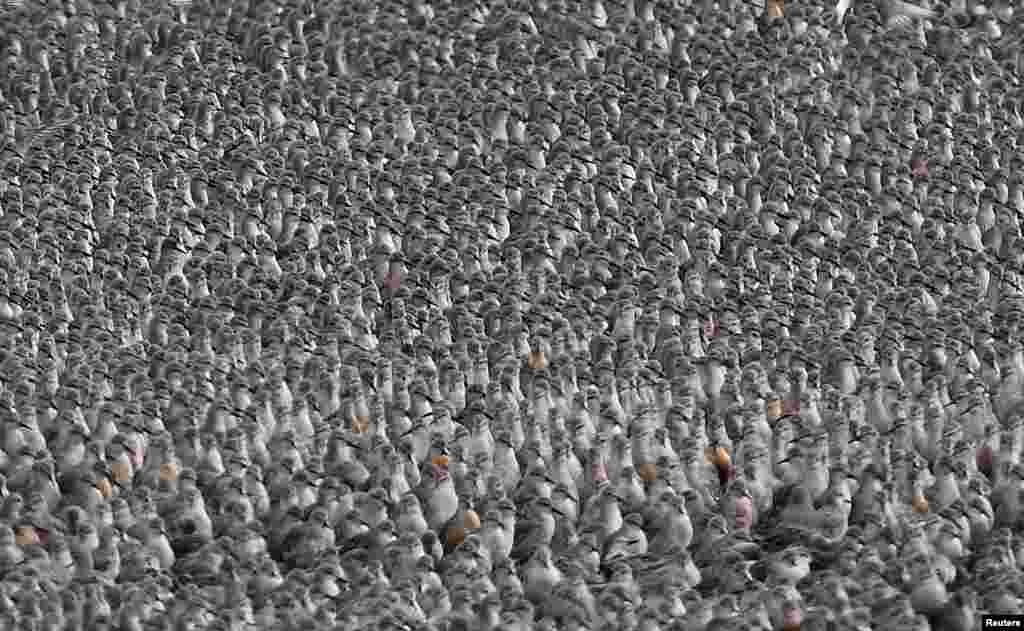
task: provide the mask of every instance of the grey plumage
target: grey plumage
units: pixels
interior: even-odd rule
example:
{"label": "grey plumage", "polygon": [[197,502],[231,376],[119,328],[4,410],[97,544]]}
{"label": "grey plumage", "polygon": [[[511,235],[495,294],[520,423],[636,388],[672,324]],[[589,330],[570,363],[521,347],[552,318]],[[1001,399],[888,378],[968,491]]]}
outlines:
{"label": "grey plumage", "polygon": [[1021,139],[1019,8],[1008,2],[885,0],[801,3],[520,2],[455,5],[417,0],[410,3],[318,3],[272,7],[192,3],[0,4],[0,611],[17,629],[478,629],[482,631],[620,628],[624,631],[817,627],[970,630],[977,611],[1019,611],[1024,376]]}

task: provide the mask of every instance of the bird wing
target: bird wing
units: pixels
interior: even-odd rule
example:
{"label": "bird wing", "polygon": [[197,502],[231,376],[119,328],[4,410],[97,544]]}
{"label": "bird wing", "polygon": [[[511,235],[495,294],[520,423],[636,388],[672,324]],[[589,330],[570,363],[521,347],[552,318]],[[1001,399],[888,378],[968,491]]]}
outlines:
{"label": "bird wing", "polygon": [[299,567],[309,568],[314,565],[319,557],[326,552],[329,545],[322,529],[307,524],[303,524],[293,529],[285,539],[281,556],[287,562]]}
{"label": "bird wing", "polygon": [[359,534],[344,541],[340,548],[342,553],[351,551],[357,549],[361,549],[369,551],[375,548],[377,539],[374,532],[370,531]]}
{"label": "bird wing", "polygon": [[751,576],[757,581],[763,583],[769,579],[771,574],[771,562],[767,559],[759,559],[751,564],[750,568],[749,568]]}
{"label": "bird wing", "polygon": [[922,7],[922,6],[901,0],[889,0],[887,4],[890,20],[900,17],[907,17],[917,19],[934,19],[939,16],[938,12]]}
{"label": "bird wing", "polygon": [[839,0],[835,8],[836,18],[838,24],[842,25],[845,15],[850,8],[852,4],[852,0]]}
{"label": "bird wing", "polygon": [[300,523],[292,526],[281,540],[281,557],[288,558],[298,554],[300,548],[302,548],[307,541],[308,529],[304,523]]}
{"label": "bird wing", "polygon": [[794,528],[789,525],[779,525],[774,527],[769,531],[765,533],[760,542],[765,552],[777,552],[796,544],[801,544],[808,538],[809,534],[808,530],[803,528]]}
{"label": "bird wing", "polygon": [[511,558],[517,561],[522,562],[530,558],[539,544],[544,543],[543,538],[543,531],[539,524],[526,520],[518,522],[515,529],[513,549],[510,554]]}
{"label": "bird wing", "polygon": [[773,523],[778,521],[784,509],[787,504],[796,484],[787,484],[776,487],[773,492],[772,508],[768,514],[763,516],[764,521]]}

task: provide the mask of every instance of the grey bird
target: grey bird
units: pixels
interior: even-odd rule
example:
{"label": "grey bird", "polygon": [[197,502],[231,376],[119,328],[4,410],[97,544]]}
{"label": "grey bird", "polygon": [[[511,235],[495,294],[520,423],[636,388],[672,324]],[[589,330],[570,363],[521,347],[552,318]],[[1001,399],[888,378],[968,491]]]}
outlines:
{"label": "grey bird", "polygon": [[292,527],[283,539],[281,548],[279,552],[280,558],[290,566],[311,569],[317,564],[324,554],[332,549],[335,544],[335,531],[330,527],[328,512],[320,507],[313,507],[303,522]]}

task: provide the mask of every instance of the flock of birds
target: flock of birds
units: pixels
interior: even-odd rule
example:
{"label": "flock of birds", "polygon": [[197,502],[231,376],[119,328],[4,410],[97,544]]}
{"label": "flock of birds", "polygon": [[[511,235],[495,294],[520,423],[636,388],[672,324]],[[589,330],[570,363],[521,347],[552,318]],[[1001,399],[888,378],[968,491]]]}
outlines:
{"label": "flock of birds", "polygon": [[203,2],[53,0],[5,3],[0,26],[0,628],[23,631],[293,631],[740,631],[971,631],[982,615],[1024,613],[1024,287],[1024,20],[1011,3],[917,6],[894,0],[750,4],[742,0],[322,0]]}

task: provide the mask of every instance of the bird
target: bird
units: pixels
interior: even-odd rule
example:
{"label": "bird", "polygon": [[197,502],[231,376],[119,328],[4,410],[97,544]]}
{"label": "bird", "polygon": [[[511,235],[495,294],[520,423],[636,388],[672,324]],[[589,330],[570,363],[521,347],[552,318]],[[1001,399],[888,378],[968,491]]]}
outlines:
{"label": "bird", "polygon": [[109,583],[116,582],[121,572],[121,556],[119,545],[122,539],[119,534],[108,529],[101,533],[98,547],[92,551],[92,568],[97,575]]}
{"label": "bird", "polygon": [[409,532],[421,536],[431,528],[427,522],[422,509],[419,498],[413,493],[409,492],[402,497],[397,507],[398,511],[395,521],[395,525],[399,528],[401,532]]}
{"label": "bird", "polygon": [[481,524],[481,540],[488,550],[492,560],[497,561],[509,558],[515,543],[515,532],[507,529],[499,511],[493,509],[486,512]]}
{"label": "bird", "polygon": [[521,561],[531,556],[534,549],[540,545],[550,545],[556,531],[556,521],[550,498],[540,497],[531,504],[525,507],[527,512],[515,522],[515,530],[513,546],[510,555],[514,560]]}
{"label": "bird", "polygon": [[735,528],[748,530],[755,524],[755,517],[753,501],[744,481],[735,479],[727,488],[721,499],[722,509],[722,514],[733,522]]}
{"label": "bird", "polygon": [[811,574],[811,565],[812,557],[809,551],[797,545],[787,548],[773,556],[770,560],[766,560],[766,581],[778,585],[788,585],[795,586]]}
{"label": "bird", "polygon": [[436,531],[455,516],[459,503],[453,480],[449,473],[447,464],[430,464],[424,466],[421,484],[417,491],[430,529]]}
{"label": "bird", "polygon": [[148,553],[153,555],[158,562],[161,569],[168,570],[174,565],[175,555],[167,535],[163,520],[158,517],[154,517],[141,527],[142,543]]}
{"label": "bird", "polygon": [[557,568],[551,555],[551,550],[544,544],[539,544],[533,551],[522,568],[524,595],[534,603],[541,603],[549,596],[553,588],[562,581],[562,572]]}
{"label": "bird", "polygon": [[284,538],[281,559],[290,566],[309,568],[315,565],[323,554],[335,545],[335,532],[330,526],[327,512],[321,508],[317,507],[310,510],[308,517],[300,524],[293,527]]}
{"label": "bird", "polygon": [[24,558],[24,555],[20,548],[14,530],[9,526],[6,525],[0,529],[0,546],[2,546],[2,563],[4,568],[12,569],[21,563]]}
{"label": "bird", "polygon": [[622,527],[608,537],[604,543],[603,563],[610,564],[617,560],[625,559],[646,554],[649,546],[648,539],[643,527],[644,523],[643,515],[636,513],[630,513],[624,517]]}

